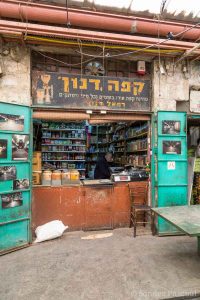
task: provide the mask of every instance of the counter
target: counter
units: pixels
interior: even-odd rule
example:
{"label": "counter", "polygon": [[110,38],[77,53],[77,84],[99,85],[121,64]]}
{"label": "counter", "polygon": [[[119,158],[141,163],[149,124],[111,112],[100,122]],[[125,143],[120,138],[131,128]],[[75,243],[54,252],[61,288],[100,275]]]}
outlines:
{"label": "counter", "polygon": [[[68,225],[70,230],[87,230],[110,229],[129,226],[130,222],[130,204],[128,182],[124,183],[114,183],[113,185],[89,186],[84,186],[80,185],[74,186],[65,186],[55,187],[37,186],[33,187],[32,208],[32,228],[34,232],[36,227],[52,220],[61,220],[66,225]],[[131,182],[130,185],[140,186],[146,183],[144,182]]]}

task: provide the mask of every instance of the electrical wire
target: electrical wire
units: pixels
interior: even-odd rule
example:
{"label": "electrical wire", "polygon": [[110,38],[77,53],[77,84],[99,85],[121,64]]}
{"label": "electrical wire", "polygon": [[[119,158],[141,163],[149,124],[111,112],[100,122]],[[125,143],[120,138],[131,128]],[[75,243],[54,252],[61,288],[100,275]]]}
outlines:
{"label": "electrical wire", "polygon": [[39,51],[34,49],[33,51],[37,53],[38,53],[44,57],[52,60],[63,64],[69,66],[76,66],[84,64],[91,61],[95,59],[97,57],[94,57],[94,58],[83,61],[82,61],[79,63],[73,64],[69,64],[65,62],[60,60],[47,55]]}
{"label": "electrical wire", "polygon": [[[159,45],[163,44],[168,41],[171,40],[171,37],[168,38],[160,42],[153,44],[150,45],[146,47],[142,48],[138,50],[128,52],[124,53],[109,55],[108,52],[105,56],[105,57],[110,58],[114,57],[125,56],[127,55],[139,53],[144,51],[144,50],[156,47]],[[195,25],[180,32],[175,35],[173,35],[173,38],[175,38],[183,34],[184,33],[189,31],[193,29],[199,25],[200,25],[200,22],[196,24]],[[104,57],[102,56],[95,56],[90,54],[84,53],[82,51],[82,54],[89,57],[102,58]]]}
{"label": "electrical wire", "polygon": [[[105,54],[103,50],[100,54],[101,55],[94,55],[85,53],[81,51],[75,51],[80,54],[82,55],[80,56],[87,56],[92,58],[84,61],[82,59],[80,63],[73,64],[69,64],[60,60],[53,58],[37,50],[33,50],[36,52],[45,57],[55,61],[58,62],[59,62],[68,66],[75,66],[82,65],[93,60],[97,58],[104,58],[102,59],[108,58],[124,56],[132,54],[134,54],[142,52],[148,49],[153,48],[157,46],[159,48],[158,46],[165,43],[167,41],[171,39],[172,38],[168,38],[162,41],[148,46],[134,51],[130,51],[125,53],[122,53],[111,55],[110,56],[108,52],[105,56]],[[191,30],[199,25],[200,25],[200,22],[193,26],[182,31],[175,35],[174,34],[174,38],[179,36],[182,34]],[[81,41],[79,38],[79,46]],[[105,45],[104,46],[105,48]]]}

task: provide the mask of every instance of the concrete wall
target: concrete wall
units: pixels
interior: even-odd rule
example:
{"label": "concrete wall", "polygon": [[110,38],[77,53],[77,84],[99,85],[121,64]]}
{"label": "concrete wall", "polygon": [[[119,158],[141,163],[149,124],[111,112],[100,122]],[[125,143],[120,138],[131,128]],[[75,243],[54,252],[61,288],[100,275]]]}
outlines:
{"label": "concrete wall", "polygon": [[176,110],[177,106],[177,103],[189,101],[190,97],[190,90],[195,85],[197,89],[200,88],[200,62],[187,63],[183,62],[178,65],[174,69],[174,62],[171,60],[161,60],[161,64],[157,60],[153,62],[153,79],[152,86],[153,84],[152,103],[152,110],[156,111],[159,110]]}
{"label": "concrete wall", "polygon": [[30,51],[25,48],[21,47],[19,48],[15,48],[8,54],[0,56],[0,64],[1,68],[0,81],[0,102],[16,103],[26,105],[31,105],[31,101],[30,90],[31,86],[30,73]]}

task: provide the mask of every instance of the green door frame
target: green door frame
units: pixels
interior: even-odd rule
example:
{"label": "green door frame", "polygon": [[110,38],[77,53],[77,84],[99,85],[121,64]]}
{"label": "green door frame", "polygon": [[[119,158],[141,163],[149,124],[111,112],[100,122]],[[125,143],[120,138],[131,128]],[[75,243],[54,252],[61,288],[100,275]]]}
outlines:
{"label": "green door frame", "polygon": [[[7,123],[5,127],[0,128],[0,139],[6,141],[7,147],[6,155],[0,159],[0,167],[7,167],[9,166],[15,168],[15,175],[12,179],[5,177],[1,179],[0,184],[0,255],[28,246],[32,242],[31,227],[31,215],[32,183],[32,146],[33,148],[32,139],[32,111],[30,107],[21,105],[0,102],[0,112]],[[24,159],[19,156],[13,157],[13,135],[29,135],[28,144],[28,158]],[[17,189],[14,185],[15,178],[20,180],[23,179],[29,179],[29,188],[23,189]],[[17,129],[17,124],[22,120],[18,116],[24,116],[23,126]],[[14,199],[14,195],[20,199],[16,202]],[[6,201],[10,201],[11,205],[5,205]],[[16,152],[20,152],[18,145]],[[10,123],[11,125],[9,130],[7,129]],[[13,115],[17,117],[13,119]]]}
{"label": "green door frame", "polygon": [[[187,159],[187,133],[186,129],[187,121],[187,115],[185,112],[167,111],[159,111],[152,116],[152,137],[151,142],[152,148],[151,165],[152,207],[157,207],[179,205],[187,205],[187,189],[188,183],[187,170],[188,166]],[[178,134],[163,134],[162,132],[163,120],[173,120],[174,121],[179,120],[181,125],[181,132]],[[166,141],[175,141],[181,143],[181,154],[163,154],[163,143]],[[176,229],[165,224],[164,221],[159,218],[157,228],[159,235],[165,235],[178,234]],[[172,160],[177,169],[175,170],[169,171],[168,164]],[[162,119],[162,114],[164,119]]]}

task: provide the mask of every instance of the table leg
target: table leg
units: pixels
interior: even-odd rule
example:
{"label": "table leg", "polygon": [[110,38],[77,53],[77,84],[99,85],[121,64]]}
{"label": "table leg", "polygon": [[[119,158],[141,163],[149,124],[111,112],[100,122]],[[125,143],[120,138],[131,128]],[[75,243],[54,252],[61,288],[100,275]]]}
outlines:
{"label": "table leg", "polygon": [[151,227],[152,235],[154,236],[156,233],[156,229],[155,218],[155,214],[152,210],[151,213]]}
{"label": "table leg", "polygon": [[200,257],[200,236],[198,236],[197,239],[197,244],[198,254]]}

